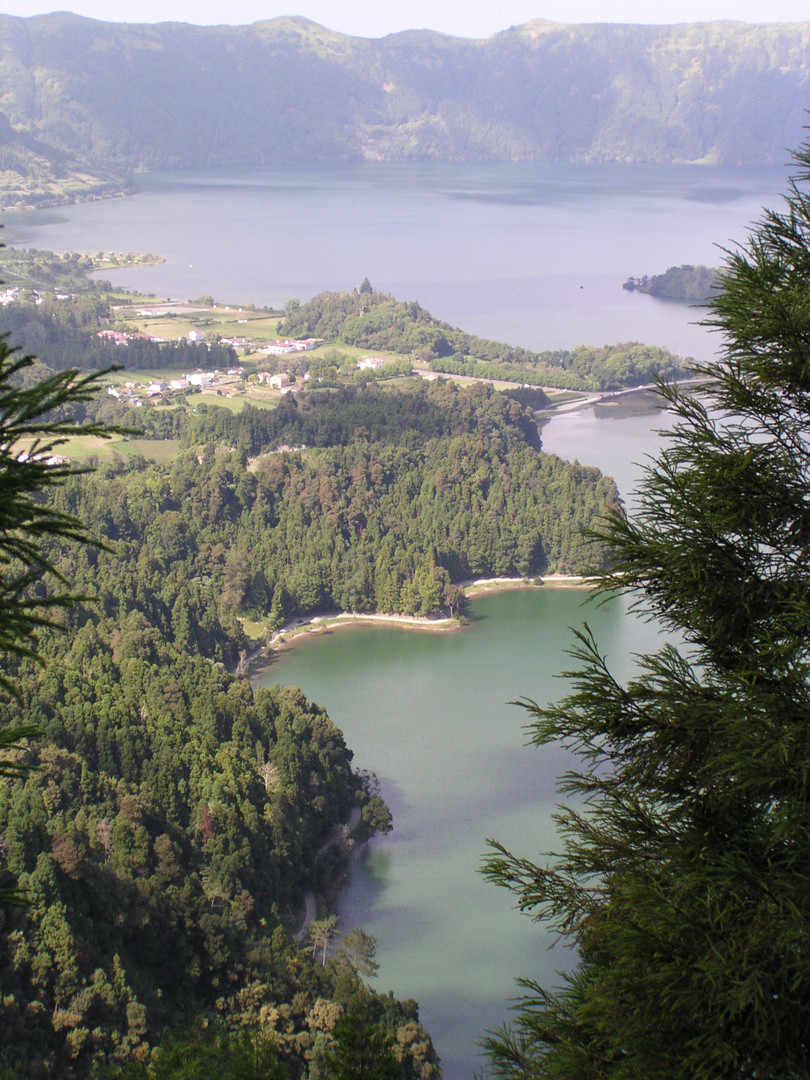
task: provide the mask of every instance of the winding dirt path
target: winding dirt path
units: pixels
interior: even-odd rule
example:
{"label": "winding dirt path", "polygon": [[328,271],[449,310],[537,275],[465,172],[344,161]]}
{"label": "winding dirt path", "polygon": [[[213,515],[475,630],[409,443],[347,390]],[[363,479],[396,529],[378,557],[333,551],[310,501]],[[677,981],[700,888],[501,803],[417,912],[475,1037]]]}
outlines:
{"label": "winding dirt path", "polygon": [[[348,838],[355,832],[361,821],[361,811],[359,807],[355,807],[351,812],[348,822],[336,828],[332,835],[318,850],[316,858],[320,858],[336,844]],[[317,914],[317,909],[314,894],[310,891],[306,891],[304,901],[304,918],[301,926],[295,935],[296,942],[303,943]]]}

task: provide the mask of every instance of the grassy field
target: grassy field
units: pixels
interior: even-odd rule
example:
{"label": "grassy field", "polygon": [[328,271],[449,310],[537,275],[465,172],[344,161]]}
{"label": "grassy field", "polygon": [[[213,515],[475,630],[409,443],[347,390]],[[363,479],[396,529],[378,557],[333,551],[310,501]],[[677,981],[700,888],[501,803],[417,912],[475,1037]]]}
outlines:
{"label": "grassy field", "polygon": [[127,439],[115,445],[115,451],[125,456],[140,455],[158,462],[165,462],[174,460],[178,455],[180,448],[180,440],[132,439]]}
{"label": "grassy field", "polygon": [[169,341],[185,338],[192,329],[212,330],[224,337],[243,337],[260,341],[275,341],[279,336],[277,329],[279,315],[265,310],[251,311],[232,306],[218,306],[190,312],[179,312],[171,315],[139,316],[137,310],[164,305],[160,302],[128,302],[115,310],[116,319],[136,326],[140,330],[153,336],[162,337]]}
{"label": "grassy field", "polygon": [[124,385],[128,382],[147,384],[152,381],[158,381],[167,382],[173,379],[180,379],[189,369],[176,368],[132,370],[124,369],[111,373],[106,377],[106,381],[114,385]]}
{"label": "grassy field", "polygon": [[248,393],[228,398],[209,394],[195,393],[185,398],[190,408],[202,403],[207,405],[225,408],[235,413],[240,413],[248,402],[253,406],[261,408],[276,408],[280,399],[280,395],[271,398],[260,394]]}
{"label": "grassy field", "polygon": [[82,436],[70,439],[57,451],[72,461],[81,463],[94,456],[101,460],[110,460],[116,453],[126,457],[140,454],[147,458],[160,462],[175,460],[180,448],[180,440],[161,440],[130,438],[115,435],[108,439],[95,436]]}

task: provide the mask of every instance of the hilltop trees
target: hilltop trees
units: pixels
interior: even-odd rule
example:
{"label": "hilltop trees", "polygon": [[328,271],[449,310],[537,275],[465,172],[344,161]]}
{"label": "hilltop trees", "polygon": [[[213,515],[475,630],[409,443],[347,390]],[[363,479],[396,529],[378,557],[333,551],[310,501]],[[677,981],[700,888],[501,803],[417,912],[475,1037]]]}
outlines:
{"label": "hilltop trees", "polygon": [[645,475],[639,509],[631,522],[614,512],[606,532],[616,554],[616,576],[603,580],[603,591],[630,591],[639,609],[671,631],[668,644],[639,660],[639,673],[625,686],[614,678],[587,629],[578,636],[573,692],[560,704],[546,708],[530,703],[535,743],[562,742],[577,751],[581,764],[561,785],[577,802],[559,813],[564,850],[541,865],[516,857],[497,845],[485,868],[491,879],[514,890],[519,904],[576,944],[580,963],[556,992],[525,979],[515,1024],[486,1040],[495,1075],[505,1077],[780,1079],[807,1077],[810,1054],[810,973],[807,928],[810,911],[810,806],[806,784],[810,759],[810,460],[810,146],[803,147],[783,213],[768,212],[745,247],[728,254],[711,322],[725,335],[721,359],[702,368],[707,383],[697,398],[664,391],[681,420],[669,444]]}

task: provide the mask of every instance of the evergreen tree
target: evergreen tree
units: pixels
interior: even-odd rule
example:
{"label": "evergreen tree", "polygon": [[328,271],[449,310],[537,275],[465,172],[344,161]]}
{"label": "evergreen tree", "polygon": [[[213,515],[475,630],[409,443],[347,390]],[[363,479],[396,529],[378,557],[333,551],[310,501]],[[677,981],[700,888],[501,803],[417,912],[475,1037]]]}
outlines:
{"label": "evergreen tree", "polygon": [[[90,537],[78,520],[41,502],[42,492],[64,483],[67,477],[79,471],[57,453],[70,436],[92,434],[106,437],[116,430],[96,423],[76,424],[69,412],[70,407],[88,400],[97,389],[103,372],[80,377],[75,369],[52,375],[29,386],[21,385],[23,373],[35,364],[33,357],[21,355],[0,337],[0,652],[32,656],[37,628],[53,624],[49,609],[70,606],[75,596],[32,591],[47,573],[59,577],[53,564],[43,555],[43,541],[58,538],[90,542]],[[10,681],[0,673],[0,685],[10,688]]]}
{"label": "evergreen tree", "polygon": [[577,751],[582,766],[565,777],[561,789],[580,806],[559,811],[564,850],[542,865],[516,857],[496,844],[484,872],[516,893],[520,906],[576,944],[579,962],[556,991],[525,979],[514,1025],[486,1039],[493,1072],[498,1077],[777,1079],[807,1077],[810,1067],[810,800],[810,440],[810,144],[796,155],[797,170],[782,212],[767,212],[745,246],[728,254],[711,322],[724,335],[721,356],[700,369],[707,382],[695,398],[663,390],[680,419],[672,439],[645,474],[638,511],[632,521],[614,513],[605,532],[615,551],[616,574],[602,582],[604,592],[629,591],[638,609],[672,633],[663,648],[640,659],[639,673],[625,686],[614,679],[587,628],[578,637],[573,692],[557,707],[530,704],[535,743],[561,742]]}
{"label": "evergreen tree", "polygon": [[324,1075],[331,1080],[402,1080],[402,1070],[393,1048],[394,1042],[381,1023],[374,1021],[369,999],[360,996],[353,1001],[350,1007],[337,1022],[333,1030],[334,1044],[323,1057]]}

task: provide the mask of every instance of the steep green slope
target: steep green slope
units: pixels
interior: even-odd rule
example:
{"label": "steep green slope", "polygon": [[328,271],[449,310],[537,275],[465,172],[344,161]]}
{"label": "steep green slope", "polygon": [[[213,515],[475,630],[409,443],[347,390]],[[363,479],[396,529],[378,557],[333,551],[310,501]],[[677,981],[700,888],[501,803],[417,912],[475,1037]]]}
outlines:
{"label": "steep green slope", "polygon": [[[808,97],[810,23],[754,26],[729,22],[662,27],[605,25],[567,26],[537,20],[478,42],[417,30],[374,40],[346,37],[296,17],[237,27],[200,27],[170,23],[153,26],[107,24],[62,13],[27,19],[0,17],[0,98],[15,138],[35,139],[56,172],[80,163],[99,170],[349,160],[581,160],[782,162],[785,146],[798,138]],[[11,171],[20,163],[9,157],[5,167]]]}

